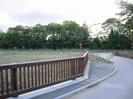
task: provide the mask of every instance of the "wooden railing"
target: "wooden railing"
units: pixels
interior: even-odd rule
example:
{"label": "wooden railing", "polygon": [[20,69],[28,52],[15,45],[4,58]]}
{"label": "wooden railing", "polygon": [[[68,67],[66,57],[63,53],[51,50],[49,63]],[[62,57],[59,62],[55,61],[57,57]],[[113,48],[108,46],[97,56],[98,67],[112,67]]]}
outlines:
{"label": "wooden railing", "polygon": [[27,63],[9,64],[4,65],[0,65],[0,99],[3,98],[7,97],[16,96],[20,94],[24,93],[48,86],[56,84],[64,81],[71,80],[84,75],[84,70],[87,63],[88,57],[88,52],[85,53],[85,54],[80,57],[65,59],[56,60],[46,61],[40,61]]}

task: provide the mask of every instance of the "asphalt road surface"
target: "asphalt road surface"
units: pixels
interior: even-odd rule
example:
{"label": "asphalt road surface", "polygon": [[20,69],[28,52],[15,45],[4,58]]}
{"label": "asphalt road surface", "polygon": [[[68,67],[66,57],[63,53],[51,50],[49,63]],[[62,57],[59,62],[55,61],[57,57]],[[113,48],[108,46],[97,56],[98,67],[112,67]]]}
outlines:
{"label": "asphalt road surface", "polygon": [[112,61],[117,65],[118,69],[116,73],[111,77],[96,85],[90,88],[87,88],[79,93],[78,93],[66,98],[67,99],[133,99],[133,60],[131,59],[124,58],[122,57],[115,56],[111,58],[111,62]]}

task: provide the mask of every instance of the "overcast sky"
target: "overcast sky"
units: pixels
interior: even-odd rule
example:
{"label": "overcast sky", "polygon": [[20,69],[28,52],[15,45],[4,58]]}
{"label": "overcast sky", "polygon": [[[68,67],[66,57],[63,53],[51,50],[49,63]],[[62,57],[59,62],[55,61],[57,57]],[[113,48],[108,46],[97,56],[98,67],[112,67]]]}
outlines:
{"label": "overcast sky", "polygon": [[[107,18],[114,17],[115,17],[115,13],[119,11],[118,6],[117,4],[118,0],[0,0],[0,29],[5,31],[9,28],[7,27],[12,27],[18,25],[23,25],[34,26],[34,25],[39,23],[43,24],[47,24],[51,22],[55,22],[60,23],[65,20],[71,20],[75,21],[80,24],[84,23],[84,22],[89,25],[95,24],[96,23],[100,23],[104,22]],[[133,0],[129,0],[132,1],[133,1]]]}

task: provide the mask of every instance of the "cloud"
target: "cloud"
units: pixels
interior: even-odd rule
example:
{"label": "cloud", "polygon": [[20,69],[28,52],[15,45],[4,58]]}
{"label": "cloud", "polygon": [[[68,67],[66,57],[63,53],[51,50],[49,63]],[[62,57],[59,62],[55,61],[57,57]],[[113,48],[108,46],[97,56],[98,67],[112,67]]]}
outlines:
{"label": "cloud", "polygon": [[61,20],[65,18],[64,17],[60,15],[51,14],[47,14],[42,12],[37,12],[33,11],[35,12],[29,11],[31,12],[22,13],[18,13],[14,14],[10,17],[13,17],[11,18],[17,21],[19,23],[30,24],[45,23],[46,24],[50,22],[56,22]]}
{"label": "cloud", "polygon": [[[18,25],[16,24],[27,25],[33,25],[39,23],[48,24],[46,23],[55,22],[60,22],[66,20],[71,20],[75,21],[80,24],[84,23],[85,21],[88,25],[96,23],[102,22],[108,18],[113,17],[115,17],[115,13],[117,13],[118,9],[114,1],[118,1],[116,0],[0,0],[0,26],[4,26],[8,28],[8,27]],[[129,0],[131,1],[133,0]]]}

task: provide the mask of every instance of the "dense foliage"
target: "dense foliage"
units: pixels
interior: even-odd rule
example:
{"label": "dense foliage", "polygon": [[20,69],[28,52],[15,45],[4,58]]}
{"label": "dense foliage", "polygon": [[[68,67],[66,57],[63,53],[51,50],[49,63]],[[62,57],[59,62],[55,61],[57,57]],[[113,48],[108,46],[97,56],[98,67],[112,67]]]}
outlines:
{"label": "dense foliage", "polygon": [[126,2],[122,0],[120,3],[121,12],[117,14],[120,15],[121,20],[124,22],[124,33],[130,38],[131,42],[132,50],[133,48],[133,3]]}
{"label": "dense foliage", "polygon": [[[66,49],[75,48],[79,48],[98,49],[131,49],[131,39],[123,33],[119,30],[121,30],[119,25],[114,24],[114,20],[116,23],[116,19],[112,18],[111,19],[107,19],[103,24],[103,27],[108,30],[105,32],[109,32],[107,37],[98,37],[93,38],[89,35],[89,31],[87,26],[88,25],[84,24],[81,26],[75,22],[71,21],[64,21],[63,24],[51,23],[47,25],[44,25],[38,24],[32,27],[22,26],[17,26],[13,28],[9,28],[7,32],[8,33],[0,33],[0,48],[9,49],[28,49],[46,48],[57,49],[68,48]],[[117,23],[118,21],[120,25],[120,23],[118,20]]]}
{"label": "dense foliage", "polygon": [[18,26],[11,28],[8,29],[7,33],[0,33],[0,47],[3,48],[17,48],[21,49],[38,48],[50,48],[54,49],[65,48],[84,48],[88,47],[88,41],[90,37],[88,31],[88,27],[84,24],[81,26],[75,22],[71,21],[64,21],[63,24],[49,23],[51,24],[45,25],[38,24],[32,27],[22,26]]}
{"label": "dense foliage", "polygon": [[8,29],[7,33],[0,32],[0,48],[11,49],[28,49],[33,48],[31,49],[38,48],[50,48],[54,49],[71,48],[79,48],[98,49],[133,49],[133,4],[123,1],[121,1],[119,5],[120,5],[121,12],[119,13],[118,14],[122,20],[121,20],[114,18],[110,18],[103,22],[102,27],[105,32],[108,35],[104,36],[104,35],[101,37],[98,36],[94,38],[91,37],[89,33],[91,33],[90,32],[86,24],[84,24],[81,26],[75,22],[73,21],[65,21],[61,24],[53,23],[47,24],[49,25],[44,25],[38,24],[32,27],[25,26],[21,26],[21,25],[11,28]]}

